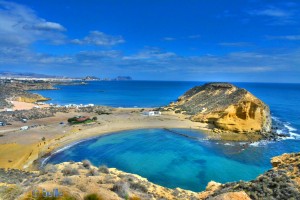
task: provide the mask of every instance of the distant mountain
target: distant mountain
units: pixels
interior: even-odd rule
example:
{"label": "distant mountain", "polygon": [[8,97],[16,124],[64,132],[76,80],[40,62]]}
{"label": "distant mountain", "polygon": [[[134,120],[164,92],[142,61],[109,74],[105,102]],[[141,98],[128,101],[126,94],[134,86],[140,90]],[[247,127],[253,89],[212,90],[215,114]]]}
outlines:
{"label": "distant mountain", "polygon": [[25,72],[24,73],[18,72],[1,71],[0,72],[0,77],[4,77],[17,78],[66,78],[62,76],[57,76],[41,74]]}

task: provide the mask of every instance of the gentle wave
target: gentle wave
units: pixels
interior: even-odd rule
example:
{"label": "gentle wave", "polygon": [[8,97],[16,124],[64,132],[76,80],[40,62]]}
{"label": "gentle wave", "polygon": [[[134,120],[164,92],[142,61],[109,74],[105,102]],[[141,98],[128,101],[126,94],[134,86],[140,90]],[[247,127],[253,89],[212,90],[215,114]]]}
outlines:
{"label": "gentle wave", "polygon": [[50,155],[45,158],[41,160],[40,168],[41,166],[41,168],[44,167],[48,160],[54,155],[58,153],[66,150],[78,144],[92,139],[97,138],[97,136],[96,136],[94,137],[93,137],[81,140],[70,144],[58,149],[50,154]]}
{"label": "gentle wave", "polygon": [[249,144],[250,146],[255,147],[262,147],[267,145],[271,143],[275,143],[272,141],[266,140],[262,140],[260,141],[254,142]]}
{"label": "gentle wave", "polygon": [[286,137],[278,137],[283,140],[292,139],[300,139],[300,136],[297,132],[296,134],[297,129],[292,126],[291,123],[287,122],[285,122],[281,121],[278,117],[273,117],[275,116],[272,117],[273,123],[274,124],[276,128],[277,126],[276,133],[279,134],[286,135]]}

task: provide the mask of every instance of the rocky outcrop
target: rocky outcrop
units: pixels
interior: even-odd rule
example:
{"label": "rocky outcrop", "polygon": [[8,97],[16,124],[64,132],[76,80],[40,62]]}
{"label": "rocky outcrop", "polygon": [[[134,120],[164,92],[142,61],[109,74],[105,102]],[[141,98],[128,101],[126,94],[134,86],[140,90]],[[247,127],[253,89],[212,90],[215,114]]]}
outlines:
{"label": "rocky outcrop", "polygon": [[12,100],[21,102],[32,103],[46,101],[50,100],[50,98],[46,98],[38,94],[26,93],[23,94],[19,96],[15,96],[17,97],[12,98]]}
{"label": "rocky outcrop", "polygon": [[298,190],[300,190],[300,153],[293,153],[291,154],[284,154],[280,156],[274,157],[271,161],[272,165],[274,170],[282,170],[286,172],[287,176],[291,177],[291,179],[295,182],[298,187]]}
{"label": "rocky outcrop", "polygon": [[42,84],[42,86],[29,86],[29,84],[22,84],[16,83],[12,82],[14,83],[0,83],[0,108],[11,107],[10,101],[19,101],[28,103],[32,103],[40,101],[46,101],[51,99],[47,98],[46,98],[38,94],[30,93],[25,90],[42,88],[47,87],[51,87],[47,84]]}
{"label": "rocky outcrop", "polygon": [[212,124],[215,127],[222,130],[226,130],[234,132],[259,132],[266,133],[271,131],[271,120],[269,107],[263,102],[245,89],[242,89],[228,83],[209,83],[202,86],[198,86],[191,89],[179,98],[177,102],[171,104],[170,107],[178,113],[179,112],[190,115],[191,120],[199,122],[204,122]]}
{"label": "rocky outcrop", "polygon": [[273,166],[273,169],[269,170],[265,173],[259,176],[254,180],[248,182],[242,181],[224,184],[219,187],[213,194],[209,196],[208,200],[219,199],[216,197],[224,197],[230,193],[234,193],[244,191],[252,200],[260,200],[279,199],[283,200],[292,199],[300,199],[300,153],[294,153],[292,154],[284,154],[280,156],[273,158],[271,162]]}

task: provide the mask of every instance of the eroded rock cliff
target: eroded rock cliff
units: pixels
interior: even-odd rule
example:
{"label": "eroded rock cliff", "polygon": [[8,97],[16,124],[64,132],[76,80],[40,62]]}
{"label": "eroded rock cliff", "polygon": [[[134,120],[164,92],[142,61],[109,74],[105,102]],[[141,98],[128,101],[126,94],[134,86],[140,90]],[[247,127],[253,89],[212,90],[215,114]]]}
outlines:
{"label": "eroded rock cliff", "polygon": [[271,120],[269,107],[263,102],[245,89],[242,89],[228,83],[209,83],[202,86],[196,86],[188,91],[178,99],[178,101],[170,105],[177,113],[180,112],[190,115],[191,120],[201,122],[212,123],[217,129],[226,130],[234,132],[255,132],[266,133],[271,131]]}

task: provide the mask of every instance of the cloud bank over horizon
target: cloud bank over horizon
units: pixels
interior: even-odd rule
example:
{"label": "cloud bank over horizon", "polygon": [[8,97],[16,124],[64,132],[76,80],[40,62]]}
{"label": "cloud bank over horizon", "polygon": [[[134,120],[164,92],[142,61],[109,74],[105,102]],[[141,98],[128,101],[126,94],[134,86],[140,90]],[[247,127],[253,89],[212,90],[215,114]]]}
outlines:
{"label": "cloud bank over horizon", "polygon": [[299,15],[300,4],[294,1],[287,2],[275,1],[271,4],[262,0],[257,3],[250,1],[245,4],[230,6],[224,4],[215,9],[213,2],[201,1],[187,4],[184,9],[179,1],[172,1],[136,4],[133,0],[124,6],[120,0],[110,3],[105,1],[92,4],[78,1],[71,5],[64,3],[58,5],[47,0],[42,2],[28,1],[26,5],[20,1],[9,2],[0,0],[0,71],[34,72],[55,75],[76,76],[95,75],[101,77],[113,77],[119,75],[129,75],[139,80],[172,80],[225,81],[270,82],[300,82],[300,42]]}

